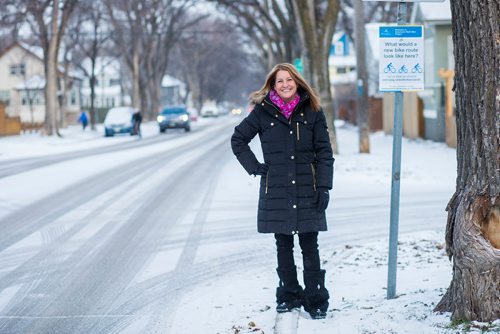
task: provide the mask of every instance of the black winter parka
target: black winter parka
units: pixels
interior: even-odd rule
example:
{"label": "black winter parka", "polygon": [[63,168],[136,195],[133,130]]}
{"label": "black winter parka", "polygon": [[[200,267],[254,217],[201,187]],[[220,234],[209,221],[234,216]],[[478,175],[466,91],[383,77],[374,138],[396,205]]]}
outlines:
{"label": "black winter parka", "polygon": [[249,174],[253,174],[257,169],[259,163],[248,144],[259,133],[265,163],[269,165],[268,174],[261,177],[258,210],[258,233],[273,233],[290,234],[323,231],[327,230],[325,212],[317,212],[315,200],[315,193],[319,188],[332,190],[334,160],[330,143],[325,116],[322,111],[315,112],[310,105],[310,98],[303,92],[299,103],[288,120],[270,100],[269,95],[261,102],[256,104],[254,108],[246,118],[237,126],[231,139],[232,149],[238,160]]}

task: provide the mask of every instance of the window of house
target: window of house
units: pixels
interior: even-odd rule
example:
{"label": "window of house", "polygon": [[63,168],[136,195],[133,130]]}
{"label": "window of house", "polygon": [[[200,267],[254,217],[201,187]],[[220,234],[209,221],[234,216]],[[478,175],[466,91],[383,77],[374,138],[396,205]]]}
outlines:
{"label": "window of house", "polygon": [[110,79],[110,83],[109,81],[110,86],[119,85],[120,85],[120,79]]}
{"label": "window of house", "polygon": [[77,104],[76,101],[77,103],[76,98],[76,93],[77,92],[73,91],[71,93],[70,99],[70,103],[71,105],[75,105]]}
{"label": "window of house", "polygon": [[10,103],[10,91],[8,90],[0,90],[0,101],[1,101],[6,105],[8,106]]}
{"label": "window of house", "polygon": [[13,75],[25,75],[26,71],[26,67],[24,63],[20,63],[22,64],[14,64],[10,65],[10,74]]}
{"label": "window of house", "polygon": [[43,105],[44,103],[44,99],[42,98],[43,94],[43,92],[42,91],[38,91],[36,95],[35,96],[34,101],[34,105]]}
{"label": "window of house", "polygon": [[20,91],[21,103],[23,105],[44,105],[43,90],[37,90],[39,89],[35,90],[24,90]]}
{"label": "window of house", "polygon": [[337,74],[343,74],[347,73],[347,71],[346,67],[338,67],[337,70]]}

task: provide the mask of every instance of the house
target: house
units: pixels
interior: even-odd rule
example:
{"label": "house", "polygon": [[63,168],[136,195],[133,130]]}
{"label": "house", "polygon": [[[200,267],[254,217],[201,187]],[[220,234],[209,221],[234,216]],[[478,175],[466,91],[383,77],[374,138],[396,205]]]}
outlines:
{"label": "house", "polygon": [[[451,12],[449,0],[442,2],[435,2],[431,3],[421,2],[416,3],[411,14],[411,24],[424,24],[425,61],[424,70],[425,74],[424,85],[424,91],[418,93],[419,97],[423,100],[425,124],[425,138],[437,141],[445,141],[445,127],[454,126],[454,115],[449,115],[449,120],[446,120],[445,109],[445,79],[439,75],[441,69],[450,70],[454,69],[453,45],[452,38]],[[447,140],[449,146],[453,146],[453,139]],[[455,105],[454,101],[450,101],[450,105]],[[454,99],[454,95],[450,93],[451,99]],[[450,130],[455,133],[455,142],[456,140],[456,131]],[[454,113],[451,109],[449,113]]]}
{"label": "house", "polygon": [[329,62],[329,74],[332,82],[350,80],[352,80],[352,75],[348,75],[356,69],[356,58],[353,43],[345,32],[339,32],[334,35],[330,49]]}
{"label": "house", "polygon": [[[96,123],[102,122],[108,110],[113,107],[118,106],[124,106],[131,105],[131,98],[123,85],[124,81],[123,74],[127,72],[122,70],[120,61],[115,58],[109,57],[98,57],[94,68],[96,80],[94,90],[94,107],[96,111]],[[91,72],[91,64],[89,59],[86,59],[82,65],[87,76],[83,82],[81,92],[82,103],[81,103],[83,110],[90,110],[91,106],[91,93],[89,76]]]}
{"label": "house", "polygon": [[[0,99],[6,106],[6,115],[9,117],[19,117],[21,124],[24,129],[41,127],[45,119],[45,103],[44,90],[46,82],[45,80],[43,54],[39,48],[35,48],[16,41],[0,53]],[[69,122],[74,122],[77,118],[80,112],[80,91],[81,81],[77,76],[69,75],[70,83],[65,86],[70,88],[66,93],[67,100],[66,105],[61,109],[65,111],[64,121]],[[61,92],[64,92],[63,75],[63,71],[59,68],[58,73],[60,82]],[[62,97],[63,93],[58,96]]]}
{"label": "house", "polygon": [[160,106],[175,105],[179,105],[184,104],[183,96],[186,94],[186,85],[181,81],[176,78],[169,75],[165,75],[162,79],[161,83],[160,94]]}
{"label": "house", "polygon": [[[357,112],[356,107],[358,90],[357,85],[356,58],[356,51],[352,42],[348,35],[342,31],[334,35],[330,51],[329,62],[329,66],[330,82],[332,87],[335,106],[337,113],[336,117],[354,124],[357,122]],[[371,63],[375,61],[378,65],[378,54],[374,57],[370,55],[371,50],[369,47],[369,28],[367,24],[365,27],[367,59],[367,66],[369,78],[368,86],[369,104],[368,116],[370,120],[370,130],[375,131],[382,129],[382,102],[378,92],[378,71],[372,70],[378,66]]]}

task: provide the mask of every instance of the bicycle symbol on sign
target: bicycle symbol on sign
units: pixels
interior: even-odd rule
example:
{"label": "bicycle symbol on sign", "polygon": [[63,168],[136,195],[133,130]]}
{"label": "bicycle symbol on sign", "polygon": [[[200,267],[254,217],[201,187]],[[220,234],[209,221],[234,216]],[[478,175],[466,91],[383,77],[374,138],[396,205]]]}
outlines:
{"label": "bicycle symbol on sign", "polygon": [[411,69],[412,73],[422,73],[422,68],[418,62],[412,69],[412,71]]}
{"label": "bicycle symbol on sign", "polygon": [[388,73],[389,72],[394,73],[396,72],[396,68],[393,66],[392,62],[388,64],[384,69],[384,73]]}
{"label": "bicycle symbol on sign", "polygon": [[403,65],[398,71],[398,73],[408,73],[408,69],[407,69],[406,65]]}

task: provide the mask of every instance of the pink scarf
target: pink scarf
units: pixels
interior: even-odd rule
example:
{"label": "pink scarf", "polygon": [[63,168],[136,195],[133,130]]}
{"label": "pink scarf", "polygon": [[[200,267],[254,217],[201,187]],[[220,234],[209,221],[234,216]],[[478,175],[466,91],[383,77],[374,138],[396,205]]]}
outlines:
{"label": "pink scarf", "polygon": [[295,107],[296,107],[300,100],[300,95],[296,94],[295,98],[291,101],[288,103],[284,102],[282,99],[274,89],[272,89],[269,94],[270,100],[279,108],[281,113],[288,119],[289,119]]}

